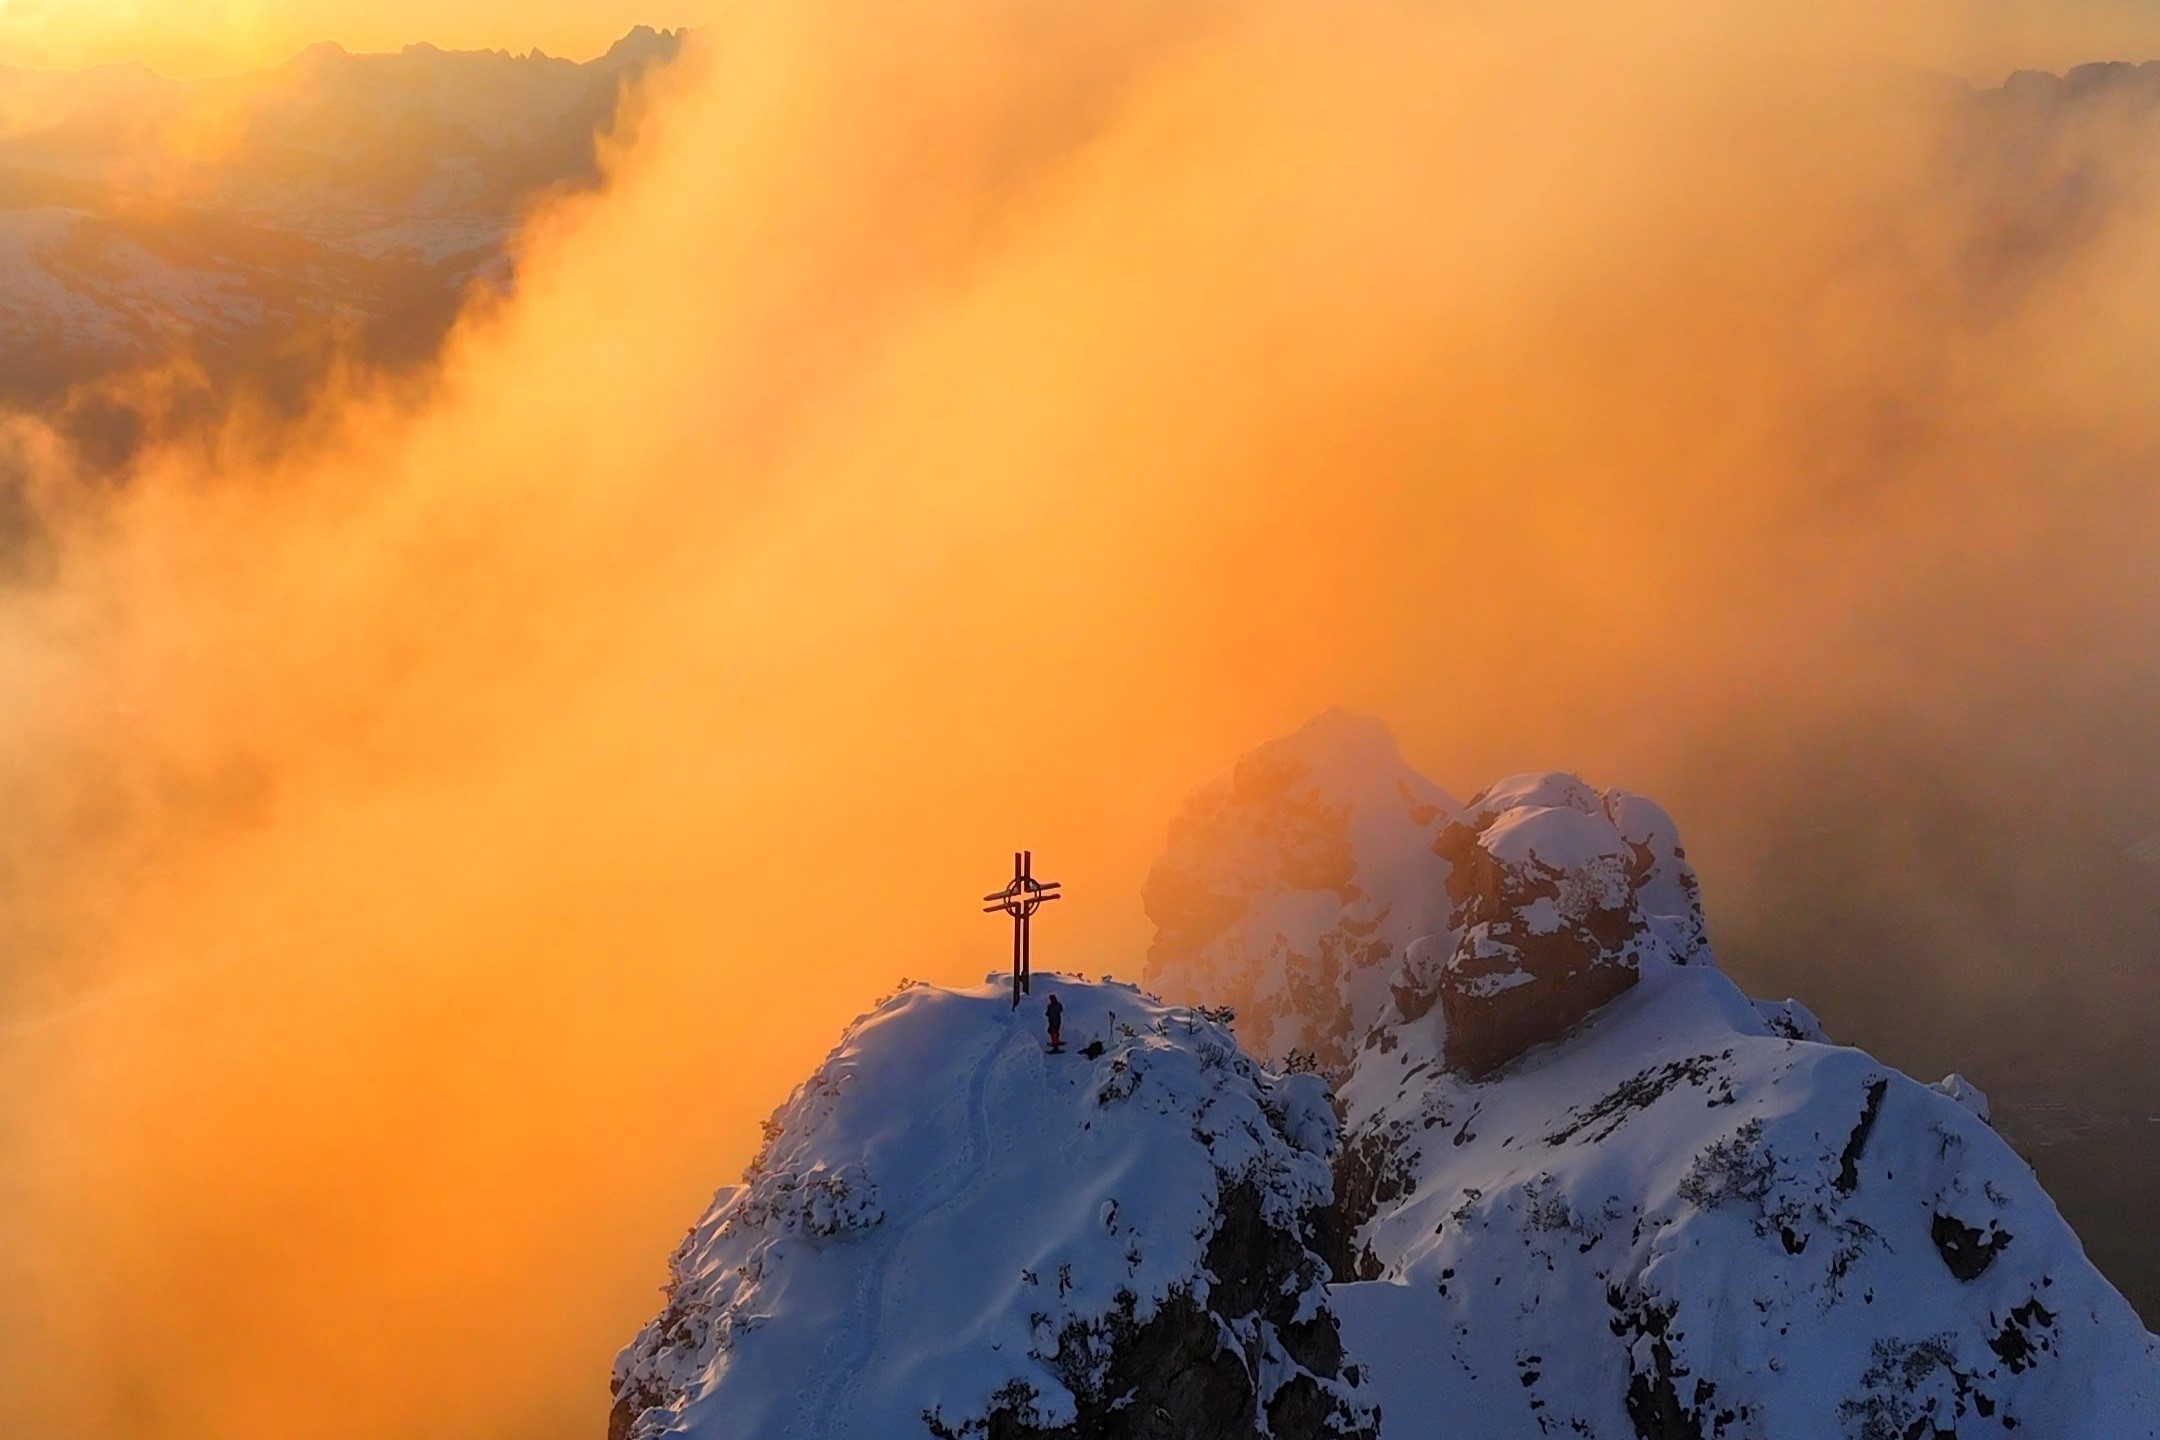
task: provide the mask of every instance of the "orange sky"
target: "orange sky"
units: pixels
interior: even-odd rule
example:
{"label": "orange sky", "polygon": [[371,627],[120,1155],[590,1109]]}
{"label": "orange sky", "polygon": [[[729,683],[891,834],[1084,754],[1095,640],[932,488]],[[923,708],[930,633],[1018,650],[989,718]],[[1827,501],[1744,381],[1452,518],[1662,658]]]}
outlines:
{"label": "orange sky", "polygon": [[[192,77],[274,64],[312,43],[331,39],[355,50],[390,50],[421,40],[448,48],[533,49],[580,59],[591,58],[635,23],[667,27],[707,24],[719,13],[723,0],[0,0],[0,64],[63,68],[116,61],[140,61],[169,74]],[[2092,58],[2160,58],[2160,5],[2146,0],[1914,0],[1883,23],[1908,26],[1909,37],[1901,47],[1910,60],[1991,81],[2018,67],[2060,68]]]}

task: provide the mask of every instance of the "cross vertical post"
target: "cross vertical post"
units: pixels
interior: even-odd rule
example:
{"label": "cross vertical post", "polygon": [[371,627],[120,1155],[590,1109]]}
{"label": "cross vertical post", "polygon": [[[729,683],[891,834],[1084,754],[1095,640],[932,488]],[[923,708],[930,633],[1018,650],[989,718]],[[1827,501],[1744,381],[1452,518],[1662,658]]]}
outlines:
{"label": "cross vertical post", "polygon": [[1014,920],[1012,984],[1012,1006],[1017,1008],[1023,994],[1031,993],[1030,918],[1041,905],[1060,898],[1060,882],[1039,882],[1032,875],[1032,851],[1014,852],[1014,877],[1003,890],[985,896],[984,913],[1006,913]]}
{"label": "cross vertical post", "polygon": [[[1013,953],[1012,970],[1013,1004],[1016,1008],[1026,986],[1027,944],[1030,919],[1024,910],[1013,910]],[[1025,852],[1014,852],[1015,877],[1024,876],[1027,868]]]}

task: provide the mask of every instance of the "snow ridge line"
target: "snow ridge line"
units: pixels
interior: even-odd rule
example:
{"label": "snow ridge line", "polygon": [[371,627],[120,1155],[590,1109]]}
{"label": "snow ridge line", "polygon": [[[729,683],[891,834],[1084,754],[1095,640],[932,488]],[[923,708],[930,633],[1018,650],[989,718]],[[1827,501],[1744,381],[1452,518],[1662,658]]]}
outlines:
{"label": "snow ridge line", "polygon": [[[810,1440],[838,1440],[834,1422],[860,1388],[868,1365],[877,1351],[895,1295],[906,1293],[907,1285],[893,1283],[893,1266],[910,1237],[903,1231],[878,1250],[859,1278],[854,1298],[851,1324],[836,1335],[821,1362],[825,1380],[809,1409],[811,1418],[805,1429],[801,1410],[787,1433],[805,1435]],[[986,1096],[994,1070],[1022,1033],[1013,1028],[989,1048],[971,1072],[966,1097],[966,1151],[958,1161],[943,1168],[936,1198],[916,1216],[908,1230],[914,1231],[951,1211],[981,1191],[990,1144]],[[834,1352],[850,1333],[857,1341],[845,1358],[836,1358]]]}

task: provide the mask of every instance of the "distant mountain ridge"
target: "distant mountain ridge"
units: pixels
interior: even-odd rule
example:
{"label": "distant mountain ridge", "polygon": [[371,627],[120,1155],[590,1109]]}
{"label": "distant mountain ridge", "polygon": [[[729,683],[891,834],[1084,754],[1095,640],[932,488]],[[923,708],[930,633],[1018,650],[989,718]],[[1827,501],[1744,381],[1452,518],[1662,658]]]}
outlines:
{"label": "distant mountain ridge", "polygon": [[157,419],[112,384],[143,368],[192,366],[190,398],[206,416],[217,414],[237,387],[295,407],[336,356],[394,369],[432,359],[472,285],[506,281],[505,245],[542,195],[597,183],[596,138],[618,123],[624,95],[655,67],[675,61],[687,32],[637,28],[592,62],[416,45],[394,54],[356,54],[321,44],[270,70],[214,80],[175,82],[132,64],[66,73],[0,69],[0,407],[56,415],[99,457],[116,463]]}
{"label": "distant mountain ridge", "polygon": [[[450,51],[419,43],[394,53],[360,54],[323,42],[270,69],[201,81],[174,81],[136,63],[57,72],[0,66],[0,409],[38,413],[84,444],[93,470],[120,466],[150,434],[226,414],[238,393],[296,412],[336,360],[395,372],[431,361],[472,287],[507,283],[506,244],[536,197],[597,182],[593,140],[619,122],[623,95],[653,69],[675,62],[690,32],[638,26],[590,62],[502,50]],[[2160,63],[2081,65],[2061,77],[2022,71],[1997,89],[1960,91],[1972,117],[1967,148],[1950,157],[1947,183],[1981,183],[2009,238],[2000,250],[2018,264],[2033,263],[2033,236],[2076,236],[2078,215],[2107,193],[2046,148],[2087,104],[2149,104],[2160,95]],[[162,372],[153,395],[128,383],[146,368]]]}

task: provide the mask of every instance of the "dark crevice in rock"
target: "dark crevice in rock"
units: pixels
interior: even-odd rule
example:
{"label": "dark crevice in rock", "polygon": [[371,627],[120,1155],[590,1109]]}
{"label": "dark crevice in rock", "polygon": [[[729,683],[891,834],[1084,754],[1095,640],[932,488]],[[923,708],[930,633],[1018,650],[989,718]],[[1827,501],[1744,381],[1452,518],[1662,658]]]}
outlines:
{"label": "dark crevice in rock", "polygon": [[1856,1189],[1859,1180],[1858,1163],[1879,1116],[1880,1108],[1888,1088],[1888,1079],[1878,1078],[1869,1084],[1861,1115],[1841,1155],[1840,1170],[1835,1182],[1836,1187],[1841,1193],[1850,1194]]}
{"label": "dark crevice in rock", "polygon": [[1384,1206],[1393,1204],[1415,1192],[1415,1170],[1403,1149],[1408,1126],[1399,1120],[1355,1134],[1345,1142],[1335,1167],[1334,1203],[1321,1215],[1313,1245],[1329,1268],[1331,1278],[1338,1283],[1378,1279],[1384,1270],[1370,1246],[1357,1244],[1357,1233]]}

